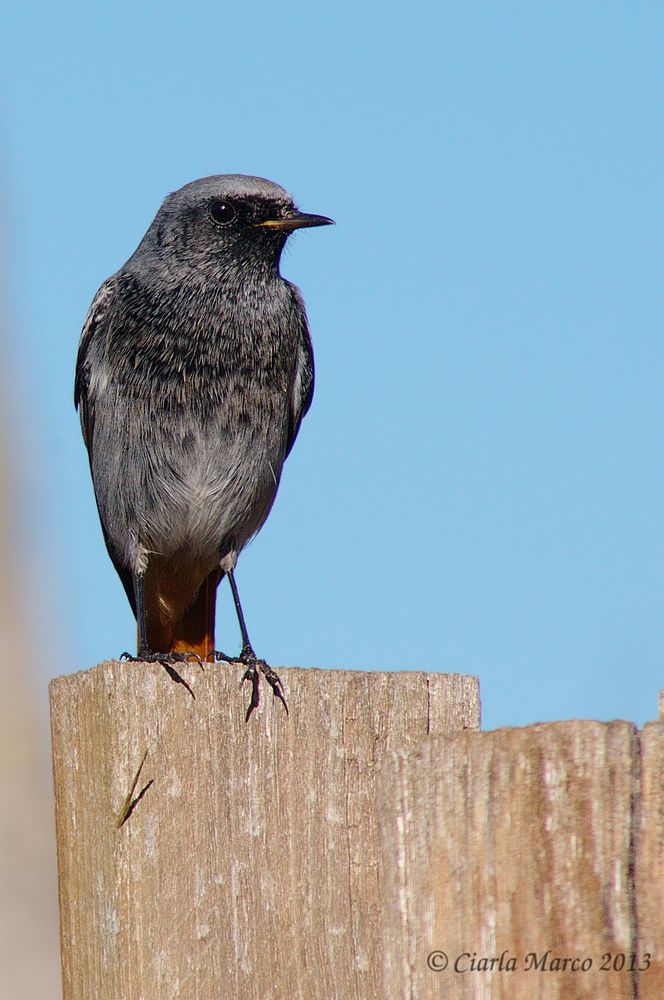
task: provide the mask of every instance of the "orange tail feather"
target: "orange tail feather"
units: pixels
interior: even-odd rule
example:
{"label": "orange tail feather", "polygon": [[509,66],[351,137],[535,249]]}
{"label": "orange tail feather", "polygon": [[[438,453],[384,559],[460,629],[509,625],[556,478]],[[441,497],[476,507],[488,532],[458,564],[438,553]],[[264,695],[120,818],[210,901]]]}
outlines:
{"label": "orange tail feather", "polygon": [[195,599],[178,620],[164,621],[160,614],[151,613],[150,602],[146,602],[146,611],[147,641],[151,650],[162,652],[187,652],[196,653],[203,659],[215,649],[215,627],[216,593],[222,574],[220,569],[216,568],[204,580]]}

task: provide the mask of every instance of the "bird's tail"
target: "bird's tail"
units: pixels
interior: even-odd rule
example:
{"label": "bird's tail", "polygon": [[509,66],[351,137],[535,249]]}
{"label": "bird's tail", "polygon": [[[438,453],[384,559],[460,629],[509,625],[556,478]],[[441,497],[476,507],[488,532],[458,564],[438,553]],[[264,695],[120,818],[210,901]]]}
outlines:
{"label": "bird's tail", "polygon": [[159,615],[148,613],[146,622],[147,628],[147,638],[150,649],[162,652],[183,652],[196,653],[203,659],[215,649],[215,625],[216,591],[223,574],[220,568],[215,568],[204,580],[194,601],[179,619],[165,622]]}

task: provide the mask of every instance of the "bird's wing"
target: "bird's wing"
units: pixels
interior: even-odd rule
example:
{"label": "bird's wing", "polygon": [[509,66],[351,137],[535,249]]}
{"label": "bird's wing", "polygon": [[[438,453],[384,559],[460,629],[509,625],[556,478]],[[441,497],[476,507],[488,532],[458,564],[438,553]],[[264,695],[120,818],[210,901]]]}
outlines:
{"label": "bird's wing", "polygon": [[313,350],[303,301],[297,288],[290,285],[296,303],[299,326],[299,337],[295,376],[291,394],[289,420],[285,458],[290,453],[297,436],[301,422],[310,407],[314,391],[314,363]]}
{"label": "bird's wing", "polygon": [[[116,281],[110,277],[100,288],[94,298],[84,322],[77,355],[74,395],[75,406],[79,410],[84,441],[87,449],[91,467],[93,454],[96,394],[99,388],[99,383],[91,378],[90,361],[94,341],[98,338],[104,338],[114,315],[117,302]],[[100,517],[103,535],[109,555],[122,582],[135,615],[136,608],[132,574],[118,557],[100,513]]]}
{"label": "bird's wing", "polygon": [[78,349],[74,391],[74,405],[79,409],[83,436],[91,462],[93,445],[95,410],[95,388],[90,375],[89,351],[96,336],[103,336],[113,314],[116,294],[115,282],[112,278],[104,282],[95,296],[85,319]]}

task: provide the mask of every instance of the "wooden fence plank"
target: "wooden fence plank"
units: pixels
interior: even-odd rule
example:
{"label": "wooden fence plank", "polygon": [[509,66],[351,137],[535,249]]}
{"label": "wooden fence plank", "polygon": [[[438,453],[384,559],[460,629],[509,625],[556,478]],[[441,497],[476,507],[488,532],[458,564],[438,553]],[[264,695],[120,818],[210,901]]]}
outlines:
{"label": "wooden fence plank", "polygon": [[660,722],[647,723],[640,735],[640,793],[636,811],[637,829],[634,878],[635,914],[637,933],[637,951],[642,955],[649,955],[650,967],[642,979],[647,988],[642,987],[639,1000],[661,1000],[664,996],[664,725]]}
{"label": "wooden fence plank", "polygon": [[[238,693],[239,669],[222,664],[185,668],[196,701],[158,665],[108,662],[84,673],[59,678],[50,684],[63,961],[64,1000],[254,1000],[375,1000],[381,996],[381,944],[377,830],[374,809],[375,767],[384,753],[416,745],[430,733],[446,733],[467,726],[479,728],[478,680],[410,672],[369,674],[356,671],[281,669],[291,715],[264,690],[261,706],[246,725],[243,716],[248,692]],[[124,825],[118,828],[127,794],[144,759],[133,800],[143,793]]]}
{"label": "wooden fence plank", "polygon": [[[642,965],[633,909],[634,805],[640,767],[636,729],[626,722],[561,722],[427,740],[417,750],[395,752],[384,757],[376,787],[380,842],[384,980],[384,1000],[420,1000],[440,998],[611,1000],[636,996],[662,999],[664,992],[652,992],[653,972],[629,972],[630,965]],[[658,929],[661,952],[663,938],[660,908]]]}

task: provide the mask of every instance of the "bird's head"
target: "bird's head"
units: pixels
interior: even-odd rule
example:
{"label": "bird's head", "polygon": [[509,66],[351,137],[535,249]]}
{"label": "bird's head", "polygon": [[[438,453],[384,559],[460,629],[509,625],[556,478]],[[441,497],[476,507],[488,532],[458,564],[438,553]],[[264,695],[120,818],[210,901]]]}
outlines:
{"label": "bird's head", "polygon": [[278,185],[261,178],[242,175],[216,175],[189,183],[166,198],[139,249],[146,253],[165,255],[200,266],[209,265],[225,269],[245,265],[249,261],[276,267],[288,236],[297,229],[334,224],[328,217],[300,212],[288,193]]}

